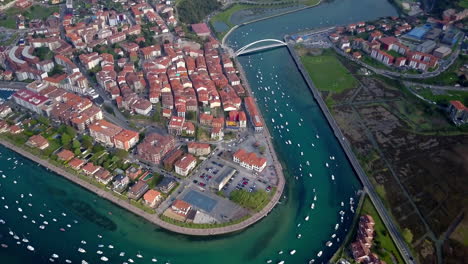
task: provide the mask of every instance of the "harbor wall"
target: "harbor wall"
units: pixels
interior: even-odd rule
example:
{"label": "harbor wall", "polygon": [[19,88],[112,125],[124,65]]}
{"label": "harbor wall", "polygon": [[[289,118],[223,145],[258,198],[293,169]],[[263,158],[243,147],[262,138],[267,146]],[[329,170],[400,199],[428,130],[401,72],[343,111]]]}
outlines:
{"label": "harbor wall", "polygon": [[288,43],[287,48],[303,78],[318,104],[322,112],[327,120],[350,163],[362,184],[363,184],[364,190],[368,195],[377,210],[402,256],[406,263],[414,263],[409,247],[406,245],[398,227],[395,223],[392,217],[388,212],[381,199],[360,164],[353,152],[350,144],[345,137],[329,110],[320,93],[313,83],[308,73],[294,49],[293,45],[288,40],[288,36],[284,36],[284,41]]}

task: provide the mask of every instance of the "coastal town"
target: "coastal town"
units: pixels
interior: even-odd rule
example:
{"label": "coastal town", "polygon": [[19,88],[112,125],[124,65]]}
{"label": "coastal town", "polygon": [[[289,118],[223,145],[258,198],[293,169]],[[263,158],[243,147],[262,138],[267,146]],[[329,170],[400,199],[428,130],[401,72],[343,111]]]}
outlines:
{"label": "coastal town", "polygon": [[[90,192],[88,202],[64,201],[75,206],[62,210],[82,210],[100,232],[92,234],[97,241],[103,241],[102,233],[109,231],[145,237],[137,249],[122,248],[119,256],[126,263],[141,259],[154,253],[142,248],[151,247],[160,260],[200,263],[198,258],[187,260],[174,256],[181,253],[171,242],[196,249],[207,263],[234,248],[240,252],[225,263],[338,263],[342,264],[417,263],[457,263],[466,256],[465,184],[468,123],[468,6],[467,0],[441,1],[429,7],[427,1],[409,0],[367,0],[323,1],[317,0],[281,1],[263,0],[241,1],[193,0],[5,0],[0,3],[0,145],[60,176]],[[74,255],[78,249],[82,264],[88,263],[85,259],[113,263],[117,255],[103,250],[113,249],[117,242],[97,242],[97,256],[90,256],[91,238],[80,238],[79,247],[73,246]],[[10,184],[22,184],[15,170],[24,163],[1,153],[9,167],[0,171],[4,190]],[[130,213],[130,217],[117,220],[117,210],[99,208],[96,204],[109,201]],[[8,230],[12,238],[25,243],[30,253],[39,254],[26,237],[19,238],[20,231]],[[71,235],[78,221],[76,216],[73,222],[58,229],[60,234]],[[58,218],[47,219],[40,213],[39,229],[44,230]],[[152,223],[155,239],[145,224],[133,222],[133,214]],[[349,9],[350,2],[366,11],[375,9],[375,15]],[[5,194],[2,198],[1,210],[13,207]],[[1,229],[13,221],[7,216],[0,218]],[[13,244],[3,240],[0,232],[0,251]],[[273,31],[262,27],[270,22],[279,24]],[[26,211],[16,199],[17,209],[27,219]],[[192,240],[185,236],[166,236],[174,233],[201,237]],[[47,261],[62,261],[55,251]]]}
{"label": "coastal town", "polygon": [[[233,61],[221,47],[206,24],[180,25],[174,15],[174,8],[170,1],[163,2],[130,1],[123,5],[121,13],[95,4],[84,14],[76,15],[73,1],[68,1],[63,9],[45,18],[28,21],[21,16],[17,16],[17,27],[27,32],[17,43],[3,48],[0,56],[3,80],[25,82],[24,88],[17,90],[8,101],[2,103],[0,108],[2,138],[21,146],[95,185],[111,192],[120,199],[155,215],[168,223],[193,228],[207,228],[238,223],[261,211],[271,200],[281,182],[282,173],[274,163],[276,158],[264,135],[264,125],[255,101],[244,86]],[[15,2],[17,8],[29,8],[33,3],[27,0]]]}

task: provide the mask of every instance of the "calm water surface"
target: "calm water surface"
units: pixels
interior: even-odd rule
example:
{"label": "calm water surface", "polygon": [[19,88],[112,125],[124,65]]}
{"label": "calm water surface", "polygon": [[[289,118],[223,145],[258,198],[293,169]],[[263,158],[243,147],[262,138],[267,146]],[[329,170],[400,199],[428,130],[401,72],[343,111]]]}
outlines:
{"label": "calm water surface", "polygon": [[[328,259],[340,244],[337,240],[344,237],[352,219],[349,201],[360,187],[356,177],[319,109],[285,48],[281,48],[240,58],[259,104],[274,138],[274,143],[287,171],[287,184],[282,202],[261,222],[239,233],[209,238],[190,237],[167,232],[139,218],[0,146],[0,218],[6,222],[0,225],[0,243],[8,244],[8,248],[0,248],[0,263],[50,263],[49,258],[55,259],[55,263],[65,263],[66,259],[79,264],[82,259],[92,263],[104,263],[100,259],[103,254],[110,260],[106,263],[124,263],[130,258],[136,263],[153,263],[151,258],[156,258],[159,263],[264,263],[268,259],[272,259],[274,264],[283,259],[287,263],[305,263],[314,257],[317,264]],[[305,29],[369,19],[397,14],[392,6],[384,0],[338,0],[333,3],[242,27],[231,35],[228,41],[233,47],[240,47],[255,40],[271,37],[280,39],[285,34]],[[333,247],[326,247],[325,243],[329,240],[333,242]],[[29,244],[35,248],[33,252],[26,249]],[[79,253],[78,248],[86,249],[86,253]],[[321,257],[317,258],[318,251],[324,251]],[[297,250],[293,256],[288,253],[292,250]],[[122,258],[119,252],[126,252]],[[342,221],[340,211],[344,213]],[[59,258],[52,258],[53,253]],[[29,242],[22,242],[24,238]]]}

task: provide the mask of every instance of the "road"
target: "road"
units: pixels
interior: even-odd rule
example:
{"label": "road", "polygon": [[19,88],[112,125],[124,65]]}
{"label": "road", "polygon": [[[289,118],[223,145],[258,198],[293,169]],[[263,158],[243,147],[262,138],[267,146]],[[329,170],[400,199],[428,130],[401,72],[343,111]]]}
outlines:
{"label": "road", "polygon": [[383,75],[392,79],[398,79],[402,78],[413,79],[424,79],[437,76],[451,66],[459,55],[461,49],[457,49],[457,50],[451,54],[449,58],[441,61],[439,67],[435,71],[431,72],[426,72],[419,74],[415,74],[401,73],[383,69],[379,69],[369,65],[360,60],[356,59],[349,54],[343,51],[334,45],[333,46],[334,50],[339,54],[376,73],[377,74]]}
{"label": "road", "polygon": [[442,86],[427,84],[419,83],[404,81],[403,83],[407,86],[416,86],[433,89],[439,90],[454,91],[464,91],[464,92],[468,91],[468,87],[456,86]]}
{"label": "road", "polygon": [[0,90],[18,90],[22,89],[26,87],[28,83],[22,82],[4,81],[0,81]]}
{"label": "road", "polygon": [[397,225],[385,207],[382,201],[378,195],[373,185],[362,168],[359,162],[355,156],[349,143],[345,138],[335,120],[329,111],[319,92],[314,85],[308,74],[294,50],[292,46],[288,45],[288,49],[303,77],[320,107],[328,122],[333,130],[335,135],[340,143],[352,166],[364,186],[364,190],[369,196],[386,226],[396,245],[406,263],[411,264],[415,263],[412,254],[400,232]]}

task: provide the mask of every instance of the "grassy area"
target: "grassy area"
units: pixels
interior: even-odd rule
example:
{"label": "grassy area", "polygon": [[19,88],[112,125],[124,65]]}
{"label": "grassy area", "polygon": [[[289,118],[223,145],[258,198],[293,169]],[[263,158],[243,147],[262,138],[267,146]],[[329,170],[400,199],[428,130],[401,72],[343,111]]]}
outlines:
{"label": "grassy area", "polygon": [[8,38],[7,39],[3,38],[2,39],[1,43],[0,41],[0,46],[8,46],[14,43],[14,41],[18,38],[19,34],[20,33],[15,33],[13,34]]}
{"label": "grassy area", "polygon": [[5,11],[5,15],[4,19],[0,19],[0,26],[15,29],[16,27],[16,16],[21,13],[26,18],[30,20],[33,19],[44,19],[48,17],[54,13],[59,11],[59,6],[51,6],[47,7],[38,5],[33,5],[25,10],[14,7],[10,8]]}
{"label": "grassy area", "polygon": [[214,29],[214,25],[216,22],[220,22],[225,24],[229,27],[226,31],[216,33],[219,39],[221,39],[227,32],[231,28],[235,25],[230,22],[231,17],[235,12],[246,9],[253,8],[253,5],[239,4],[235,4],[230,7],[221,12],[220,12],[215,16],[211,18],[210,23]]}
{"label": "grassy area", "polygon": [[402,258],[386,228],[376,210],[370,199],[366,197],[363,204],[361,215],[367,214],[372,216],[375,222],[375,235],[373,243],[372,251],[379,255],[379,257],[387,263],[393,263],[392,259],[391,254],[395,257],[398,263],[404,263]]}
{"label": "grassy area", "polygon": [[[265,207],[271,199],[271,195],[263,190],[251,192],[248,192],[244,190],[235,190],[231,192],[230,196],[230,200],[244,207],[255,211],[259,211]],[[273,190],[269,193],[274,193]]]}
{"label": "grassy area", "polygon": [[449,101],[454,100],[458,100],[462,102],[466,105],[468,105],[468,92],[460,91],[445,91],[444,93],[438,94],[434,94],[431,89],[427,88],[422,88],[416,91],[425,98],[435,102],[439,104],[448,104]]}
{"label": "grassy area", "polygon": [[301,60],[317,88],[321,91],[326,91],[336,93],[340,93],[348,89],[355,87],[358,83],[356,79],[352,75],[341,63],[332,52],[327,50],[323,54],[316,56],[309,55],[301,56]]}

